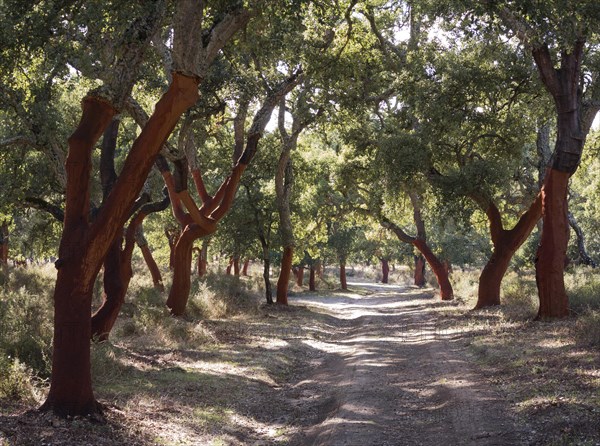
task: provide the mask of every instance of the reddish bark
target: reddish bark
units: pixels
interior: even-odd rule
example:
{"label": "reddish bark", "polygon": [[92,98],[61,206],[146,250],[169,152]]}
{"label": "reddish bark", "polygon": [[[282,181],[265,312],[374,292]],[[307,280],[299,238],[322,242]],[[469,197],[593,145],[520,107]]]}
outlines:
{"label": "reddish bark", "polygon": [[433,253],[425,241],[418,239],[414,239],[413,244],[425,258],[427,262],[430,266],[437,280],[440,287],[441,300],[453,300],[453,290],[449,280],[448,274],[443,264]]}
{"label": "reddish bark", "polygon": [[164,286],[162,282],[162,277],[159,269],[157,265],[147,244],[143,244],[145,245],[140,246],[141,252],[150,272],[155,288],[162,290],[164,290]]}
{"label": "reddish bark", "polygon": [[[424,287],[426,283],[425,273],[425,269],[426,265],[423,255],[414,256],[414,268],[415,266],[414,275],[414,285],[420,287]],[[447,276],[447,270],[442,262],[442,266]]]}
{"label": "reddish bark", "polygon": [[490,224],[491,237],[494,248],[491,256],[480,275],[478,293],[478,299],[475,309],[498,305],[500,304],[500,290],[502,280],[514,254],[527,238],[541,217],[542,211],[542,205],[541,194],[536,199],[511,230],[507,230],[503,228],[499,210],[493,203],[489,204],[486,211]]}
{"label": "reddish bark", "polygon": [[340,285],[342,290],[347,290],[346,268],[345,262],[341,261],[340,261],[339,269]]}
{"label": "reddish bark", "polygon": [[288,305],[288,287],[293,257],[293,247],[287,245],[284,250],[281,262],[281,269],[279,277],[277,284],[276,299],[277,304]]}
{"label": "reddish bark", "polygon": [[315,266],[311,264],[310,266],[309,281],[309,290],[312,291],[316,291],[316,283],[315,279],[316,271]]}
{"label": "reddish bark", "polygon": [[547,172],[542,190],[542,202],[544,218],[542,235],[536,258],[536,281],[539,293],[540,303],[538,318],[558,318],[568,316],[569,312],[568,299],[564,284],[564,268],[569,235],[569,224],[567,216],[567,193],[570,174],[553,169]]}
{"label": "reddish bark", "polygon": [[89,243],[86,239],[88,235],[89,197],[89,183],[91,167],[91,152],[94,146],[114,116],[115,111],[108,103],[92,98],[86,98],[82,103],[82,116],[79,125],[69,140],[69,151],[66,164],[68,179],[66,198],[65,219],[57,264],[58,271],[54,294],[54,329],[51,386],[42,410],[52,410],[62,415],[96,413],[99,409],[92,392],[90,352],[91,322],[90,313],[94,280],[101,266],[101,261],[107,251],[90,253]]}
{"label": "reddish bark", "polygon": [[382,283],[386,284],[389,283],[389,262],[387,259],[383,258],[381,259],[382,273]]}
{"label": "reddish bark", "polygon": [[249,259],[246,259],[244,262],[242,269],[242,275],[244,276],[248,276],[248,269],[250,261]]}
{"label": "reddish bark", "polygon": [[296,268],[297,273],[296,274],[296,282],[297,286],[301,287],[303,286],[304,276],[304,267],[302,266],[300,266]]}
{"label": "reddish bark", "polygon": [[233,259],[233,269],[235,277],[240,275],[240,260],[239,256],[235,256]]}

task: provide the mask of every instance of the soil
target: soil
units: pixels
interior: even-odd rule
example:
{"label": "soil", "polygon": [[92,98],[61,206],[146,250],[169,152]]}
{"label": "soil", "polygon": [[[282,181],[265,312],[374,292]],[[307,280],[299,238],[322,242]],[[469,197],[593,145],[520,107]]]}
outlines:
{"label": "soil", "polygon": [[[214,335],[215,343],[189,348],[156,349],[140,347],[140,340],[116,342],[109,347],[115,362],[104,380],[99,381],[95,390],[105,409],[105,420],[63,420],[31,410],[31,405],[0,403],[0,446],[9,445],[285,445],[475,445],[600,444],[600,403],[573,408],[566,404],[544,405],[545,414],[536,413],[540,406],[529,408],[522,406],[537,397],[530,394],[530,367],[520,368],[520,375],[500,356],[482,355],[483,347],[475,342],[481,336],[491,337],[494,328],[465,325],[464,315],[453,319],[457,304],[438,301],[432,290],[367,283],[350,283],[350,291],[321,294],[299,293],[290,297],[290,307],[274,306],[263,307],[258,315],[234,320],[204,321],[202,325]],[[598,355],[587,356],[585,365],[576,365],[594,375],[598,372]],[[549,423],[552,413],[563,420],[562,426]],[[571,435],[579,425],[583,433]],[[525,339],[528,332],[516,332]]]}

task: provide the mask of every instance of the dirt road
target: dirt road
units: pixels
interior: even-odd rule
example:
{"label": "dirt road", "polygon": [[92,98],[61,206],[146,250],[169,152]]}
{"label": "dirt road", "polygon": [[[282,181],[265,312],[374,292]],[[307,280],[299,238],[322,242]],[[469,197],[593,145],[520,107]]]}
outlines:
{"label": "dirt road", "polygon": [[291,440],[294,445],[507,445],[528,444],[509,415],[508,406],[482,377],[460,334],[445,329],[431,309],[433,297],[419,290],[392,286],[355,283],[350,287],[370,294],[362,295],[351,293],[332,297],[304,296],[293,299],[293,304],[307,306],[313,311],[327,314],[341,328],[329,338],[311,341],[313,347],[325,352],[322,362],[312,375],[295,385],[293,390],[307,405],[310,400],[319,408],[314,424],[303,429]]}

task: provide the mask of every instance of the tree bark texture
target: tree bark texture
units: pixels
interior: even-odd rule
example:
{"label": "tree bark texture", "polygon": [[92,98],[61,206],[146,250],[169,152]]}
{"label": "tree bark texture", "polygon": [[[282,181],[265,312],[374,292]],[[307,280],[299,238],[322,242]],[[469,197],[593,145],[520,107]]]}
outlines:
{"label": "tree bark texture", "polygon": [[316,282],[315,278],[316,274],[316,269],[315,265],[311,264],[310,266],[309,279],[309,290],[312,291],[316,291]]}
{"label": "tree bark texture", "polygon": [[389,283],[389,263],[388,259],[383,258],[381,259],[382,277],[382,283],[386,284]]}
{"label": "tree bark texture", "polygon": [[420,287],[424,287],[426,283],[425,272],[426,263],[423,255],[419,254],[419,255],[414,256],[414,285]]}
{"label": "tree bark texture", "polygon": [[281,262],[281,268],[277,284],[277,288],[276,299],[277,304],[288,305],[288,286],[290,278],[293,256],[293,247],[289,246],[285,246]]}
{"label": "tree bark texture", "polygon": [[348,289],[347,285],[346,270],[346,265],[345,261],[341,260],[339,264],[339,271],[340,285],[342,290],[346,290]]}
{"label": "tree bark texture", "polygon": [[500,212],[493,202],[488,203],[486,214],[489,221],[491,238],[493,245],[493,251],[479,278],[478,299],[475,309],[498,305],[500,304],[500,292],[502,280],[515,253],[528,237],[541,217],[542,211],[542,202],[541,195],[538,195],[530,207],[520,218],[516,225],[510,231],[503,228]]}
{"label": "tree bark texture", "polygon": [[569,236],[569,224],[567,214],[567,197],[569,173],[551,169],[547,173],[542,192],[542,202],[544,218],[541,238],[536,257],[536,280],[540,301],[540,305],[537,318],[559,318],[568,316],[569,312],[568,299],[564,284],[564,268]]}
{"label": "tree bark texture", "polygon": [[448,273],[444,265],[433,253],[425,241],[416,238],[413,244],[425,258],[425,259],[430,266],[437,280],[440,287],[441,300],[453,300],[453,290],[449,280]]}
{"label": "tree bark texture", "polygon": [[153,281],[154,287],[160,290],[164,290],[164,286],[162,280],[162,276],[159,268],[156,262],[153,257],[152,253],[147,243],[140,247],[144,260],[150,272]]}

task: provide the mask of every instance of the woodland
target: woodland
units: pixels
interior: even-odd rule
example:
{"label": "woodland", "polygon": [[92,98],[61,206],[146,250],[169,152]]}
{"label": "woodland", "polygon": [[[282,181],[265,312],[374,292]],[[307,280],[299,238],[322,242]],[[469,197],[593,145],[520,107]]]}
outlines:
{"label": "woodland", "polygon": [[[438,444],[439,435],[460,435],[448,444],[597,444],[600,439],[600,85],[600,3],[596,0],[314,0],[127,1],[0,0],[0,444]],[[470,391],[451,390],[447,397],[423,396],[432,412],[416,406],[414,418],[432,427],[405,431],[389,417],[384,381],[419,378],[419,364],[428,369],[427,355],[449,381],[454,376],[476,383]],[[403,375],[392,365],[367,380],[354,365],[360,348],[390,364],[412,358],[415,367]],[[351,435],[350,408],[368,403],[376,425],[393,427],[371,431],[367,419]],[[480,396],[492,389],[502,395],[493,407]],[[491,412],[511,413],[511,420],[488,421]],[[330,394],[343,378],[355,384]],[[344,351],[344,338],[356,341],[354,351]],[[387,343],[392,335],[405,342],[393,349]],[[420,336],[433,336],[424,355]],[[364,336],[387,347],[364,345]],[[299,396],[310,375],[314,384]]]}

